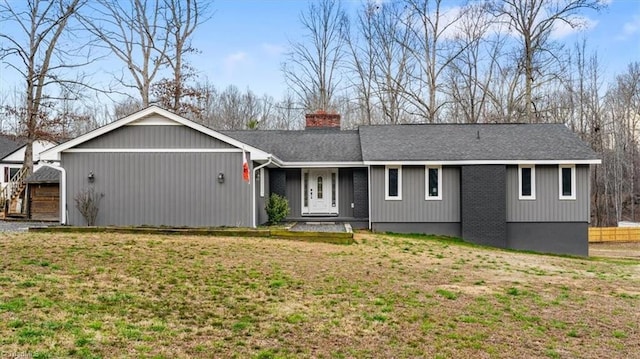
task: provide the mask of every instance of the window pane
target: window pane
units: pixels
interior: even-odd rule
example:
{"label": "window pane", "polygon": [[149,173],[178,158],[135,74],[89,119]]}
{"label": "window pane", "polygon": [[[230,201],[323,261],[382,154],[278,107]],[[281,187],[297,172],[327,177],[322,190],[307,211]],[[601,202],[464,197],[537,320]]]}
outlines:
{"label": "window pane", "polygon": [[319,176],[318,178],[317,176],[317,199],[323,199],[323,177]]}
{"label": "window pane", "polygon": [[9,181],[19,172],[20,168],[10,168],[9,171],[9,177],[7,181],[7,182]]}
{"label": "window pane", "polygon": [[524,196],[531,196],[532,192],[532,188],[531,173],[532,169],[530,168],[521,168],[521,178],[522,182],[521,185],[522,191],[521,195]]}
{"label": "window pane", "polygon": [[332,197],[332,206],[335,207],[336,205],[336,175],[337,174],[333,173],[331,175]]}
{"label": "window pane", "polygon": [[562,168],[562,195],[565,196],[571,196],[572,194],[572,187],[571,168]]}
{"label": "window pane", "polygon": [[428,172],[429,174],[429,182],[428,186],[429,190],[429,196],[432,197],[436,197],[439,195],[438,190],[438,169],[436,168],[429,168]]}
{"label": "window pane", "polygon": [[309,175],[308,173],[304,173],[304,207],[308,207],[308,181]]}
{"label": "window pane", "polygon": [[396,168],[389,168],[388,171],[388,193],[389,197],[398,197],[398,169]]}

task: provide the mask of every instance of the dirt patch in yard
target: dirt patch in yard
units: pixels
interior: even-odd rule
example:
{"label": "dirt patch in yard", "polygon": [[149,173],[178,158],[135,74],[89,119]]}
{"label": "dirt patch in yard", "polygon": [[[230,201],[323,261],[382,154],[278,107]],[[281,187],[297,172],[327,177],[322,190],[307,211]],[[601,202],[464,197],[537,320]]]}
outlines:
{"label": "dirt patch in yard", "polygon": [[35,357],[125,357],[362,358],[368,357],[401,358],[433,357],[444,358],[575,358],[636,358],[640,342],[640,260],[569,258],[500,250],[423,236],[395,236],[357,232],[355,245],[339,245],[272,239],[161,235],[27,233],[0,238],[0,286],[0,352],[28,353]]}
{"label": "dirt patch in yard", "polygon": [[630,242],[628,243],[591,243],[589,246],[589,255],[593,257],[625,258],[636,259],[640,260],[640,242]]}

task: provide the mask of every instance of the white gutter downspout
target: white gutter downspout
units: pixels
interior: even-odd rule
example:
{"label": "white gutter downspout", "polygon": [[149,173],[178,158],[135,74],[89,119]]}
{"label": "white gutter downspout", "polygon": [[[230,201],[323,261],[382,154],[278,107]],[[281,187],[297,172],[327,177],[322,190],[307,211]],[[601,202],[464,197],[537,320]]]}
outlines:
{"label": "white gutter downspout", "polygon": [[[256,187],[257,183],[254,179],[254,183],[252,187],[252,228],[256,228],[257,227],[256,210]],[[272,159],[272,155],[268,157],[268,162],[257,167],[253,168],[253,177],[255,180],[256,176],[256,172],[261,169],[273,163]],[[260,184],[262,187],[264,179],[264,178],[260,178]]]}
{"label": "white gutter downspout", "polygon": [[368,223],[368,229],[372,231],[372,224],[371,215],[372,211],[371,204],[371,195],[372,191],[371,184],[371,164],[367,166],[368,171],[367,175],[368,185],[368,218],[369,216]]}
{"label": "white gutter downspout", "polygon": [[60,191],[60,200],[61,204],[60,223],[62,225],[66,225],[67,214],[66,197],[66,172],[64,168],[47,163],[40,163],[41,166],[51,168],[61,172]]}

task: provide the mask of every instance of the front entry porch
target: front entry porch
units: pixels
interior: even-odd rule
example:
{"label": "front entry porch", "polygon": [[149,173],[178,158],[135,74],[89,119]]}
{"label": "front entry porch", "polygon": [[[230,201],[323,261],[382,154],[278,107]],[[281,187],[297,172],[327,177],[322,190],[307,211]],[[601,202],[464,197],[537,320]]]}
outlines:
{"label": "front entry porch", "polygon": [[338,197],[339,188],[338,183],[338,169],[334,168],[322,168],[318,169],[302,169],[302,191],[301,195],[302,199],[302,216],[339,216]]}
{"label": "front entry porch", "polygon": [[304,168],[269,169],[268,178],[269,193],[275,193],[285,197],[289,200],[290,213],[285,221],[292,222],[325,222],[350,223],[353,228],[368,228],[369,215],[368,200],[368,180],[367,169],[363,167],[310,167]]}

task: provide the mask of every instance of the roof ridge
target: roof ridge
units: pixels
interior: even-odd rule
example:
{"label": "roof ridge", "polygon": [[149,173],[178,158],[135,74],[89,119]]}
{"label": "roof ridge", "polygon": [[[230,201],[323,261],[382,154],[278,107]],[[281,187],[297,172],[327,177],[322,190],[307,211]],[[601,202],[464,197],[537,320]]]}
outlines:
{"label": "roof ridge", "polygon": [[530,126],[543,125],[547,126],[550,125],[561,125],[566,127],[565,123],[530,123],[519,122],[515,123],[414,123],[392,124],[381,124],[361,125],[358,127],[389,127],[412,126],[499,126],[522,125]]}

